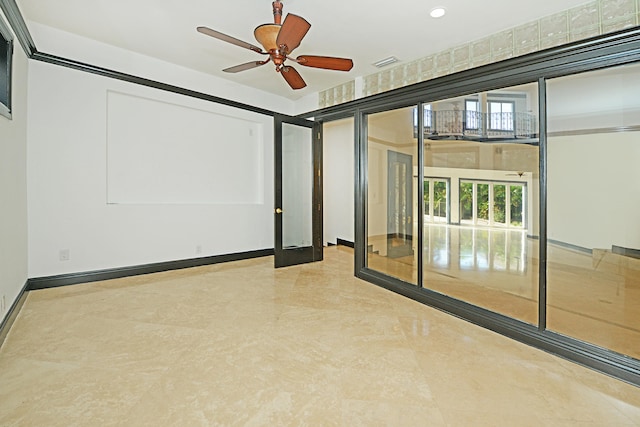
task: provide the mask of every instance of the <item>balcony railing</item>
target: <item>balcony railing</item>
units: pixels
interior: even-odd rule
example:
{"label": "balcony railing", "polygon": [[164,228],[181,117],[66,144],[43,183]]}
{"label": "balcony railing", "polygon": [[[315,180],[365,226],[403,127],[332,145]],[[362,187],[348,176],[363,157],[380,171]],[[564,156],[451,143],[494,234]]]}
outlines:
{"label": "balcony railing", "polygon": [[[529,140],[538,138],[538,122],[536,116],[528,113],[483,113],[475,111],[456,110],[425,111],[424,137],[430,139],[461,139],[481,141],[489,141],[523,139]],[[417,128],[414,128],[414,136],[417,137]]]}

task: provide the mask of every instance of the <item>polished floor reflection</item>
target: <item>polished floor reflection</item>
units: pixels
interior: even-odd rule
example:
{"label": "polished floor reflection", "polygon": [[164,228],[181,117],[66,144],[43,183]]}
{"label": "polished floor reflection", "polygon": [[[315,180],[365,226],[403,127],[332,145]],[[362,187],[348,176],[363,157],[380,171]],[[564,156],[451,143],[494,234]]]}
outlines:
{"label": "polished floor reflection", "polygon": [[490,310],[533,324],[537,324],[538,306],[538,246],[536,240],[528,238],[525,230],[501,228],[489,228],[441,225],[432,224],[425,227],[425,242],[424,253],[425,273],[423,286],[436,291]]}
{"label": "polished floor reflection", "polygon": [[0,351],[0,426],[148,426],[274,425],[405,426],[640,426],[640,389],[506,338],[353,277],[353,257],[351,249],[336,247],[326,249],[323,262],[274,270],[272,257],[32,292]]}
{"label": "polished floor reflection", "polygon": [[549,246],[548,263],[548,329],[580,339],[640,359],[640,259],[613,253],[609,250],[596,249],[590,254],[559,246]]}
{"label": "polished floor reflection", "polygon": [[[487,228],[431,224],[425,226],[424,265],[424,287],[531,324],[537,324],[538,308],[538,289],[539,249],[538,240],[528,237],[523,230],[500,228]],[[548,329],[640,359],[640,260],[615,254],[608,250],[595,250],[591,253],[549,244],[547,272],[548,292]],[[414,283],[417,275],[416,256],[393,259],[370,253],[368,259],[369,267]]]}

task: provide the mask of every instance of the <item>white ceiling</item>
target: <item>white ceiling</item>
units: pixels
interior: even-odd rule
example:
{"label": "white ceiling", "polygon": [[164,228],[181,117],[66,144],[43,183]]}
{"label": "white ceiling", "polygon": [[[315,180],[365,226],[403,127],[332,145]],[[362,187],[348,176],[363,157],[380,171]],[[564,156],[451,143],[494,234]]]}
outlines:
{"label": "white ceiling", "polygon": [[[585,0],[537,0],[533,1],[499,0],[484,1],[464,0],[397,0],[391,1],[349,0],[338,2],[314,0],[283,0],[285,17],[288,12],[302,16],[312,24],[311,28],[294,54],[321,55],[353,58],[355,66],[349,73],[295,66],[309,86],[294,92],[275,71],[272,64],[235,74],[222,73],[221,69],[264,58],[260,55],[196,32],[196,26],[206,26],[255,45],[253,29],[260,24],[273,22],[271,0],[48,0],[19,0],[18,4],[25,19],[187,67],[283,96],[293,100],[378,71],[372,63],[392,55],[406,62],[467,42],[582,4]],[[447,10],[445,17],[435,20],[428,15],[435,6],[444,6]]]}

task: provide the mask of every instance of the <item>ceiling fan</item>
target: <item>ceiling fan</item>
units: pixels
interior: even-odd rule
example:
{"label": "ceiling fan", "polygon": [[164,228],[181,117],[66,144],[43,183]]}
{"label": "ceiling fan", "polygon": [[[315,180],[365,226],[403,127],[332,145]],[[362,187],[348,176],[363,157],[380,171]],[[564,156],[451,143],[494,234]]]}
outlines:
{"label": "ceiling fan", "polygon": [[321,56],[304,55],[293,58],[289,56],[294,49],[298,47],[311,26],[305,19],[299,16],[289,13],[283,23],[281,23],[283,5],[281,1],[277,0],[272,3],[274,19],[274,23],[260,25],[254,31],[255,37],[264,49],[222,33],[203,26],[197,27],[198,32],[253,51],[259,54],[268,56],[264,61],[254,61],[224,69],[223,72],[236,73],[264,65],[271,61],[276,65],[276,72],[280,73],[292,89],[302,89],[307,85],[300,74],[291,66],[284,64],[286,60],[291,60],[302,66],[341,71],[349,71],[353,66],[352,59]]}

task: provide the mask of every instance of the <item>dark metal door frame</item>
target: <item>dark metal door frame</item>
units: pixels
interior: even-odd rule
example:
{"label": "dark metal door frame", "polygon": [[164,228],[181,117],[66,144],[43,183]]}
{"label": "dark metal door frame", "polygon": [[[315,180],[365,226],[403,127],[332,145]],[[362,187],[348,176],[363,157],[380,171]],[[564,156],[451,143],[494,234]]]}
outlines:
{"label": "dark metal door frame", "polygon": [[[274,264],[276,268],[323,260],[323,252],[322,238],[323,230],[322,167],[322,123],[276,114],[274,118],[274,141],[275,145],[274,160],[274,248],[275,256]],[[283,127],[284,123],[309,128],[312,132],[313,178],[312,213],[312,246],[296,248],[283,248],[282,192],[283,188],[282,175],[283,162],[282,149]]]}

